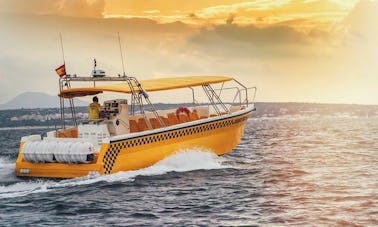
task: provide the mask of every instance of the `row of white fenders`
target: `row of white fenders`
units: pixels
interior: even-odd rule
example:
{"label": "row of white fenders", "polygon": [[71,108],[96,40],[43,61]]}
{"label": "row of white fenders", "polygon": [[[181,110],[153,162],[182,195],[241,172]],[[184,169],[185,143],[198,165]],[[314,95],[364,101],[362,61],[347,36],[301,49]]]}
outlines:
{"label": "row of white fenders", "polygon": [[91,143],[87,142],[67,142],[45,141],[33,141],[31,142],[25,142],[22,153],[22,158],[26,161],[34,163],[45,163],[54,162],[75,164],[84,163],[88,163],[94,160],[94,147]]}
{"label": "row of white fenders", "polygon": [[34,135],[23,137],[22,140],[24,144],[22,151],[22,156],[23,160],[35,163],[53,163],[53,162],[74,164],[89,163],[93,161],[95,155],[99,150],[103,140],[109,138],[109,134],[106,125],[92,125],[78,125],[78,138],[55,138],[55,131],[48,132],[46,137],[42,140],[40,135]]}

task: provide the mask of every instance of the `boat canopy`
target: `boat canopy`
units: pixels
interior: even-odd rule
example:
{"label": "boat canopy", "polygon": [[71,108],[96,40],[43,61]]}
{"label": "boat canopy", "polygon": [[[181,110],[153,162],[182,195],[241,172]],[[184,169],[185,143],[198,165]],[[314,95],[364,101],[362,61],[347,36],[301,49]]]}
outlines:
{"label": "boat canopy", "polygon": [[[232,77],[220,76],[190,76],[186,77],[179,77],[165,78],[145,80],[139,81],[144,90],[148,92],[175,89],[182,88],[199,86],[211,84],[220,83],[232,80],[234,79]],[[60,90],[60,97],[67,98],[82,97],[80,96],[95,95],[101,93],[104,91],[126,93],[132,93],[129,85],[126,81],[122,83],[96,86],[87,87],[69,88]],[[139,92],[139,88],[135,83],[135,81],[132,81],[134,90],[135,92]]]}

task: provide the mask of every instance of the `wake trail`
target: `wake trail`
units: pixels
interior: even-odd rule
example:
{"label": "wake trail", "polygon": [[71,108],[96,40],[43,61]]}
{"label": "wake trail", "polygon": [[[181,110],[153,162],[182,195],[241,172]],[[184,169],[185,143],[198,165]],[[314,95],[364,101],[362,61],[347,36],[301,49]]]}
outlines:
{"label": "wake trail", "polygon": [[[58,181],[46,180],[31,180],[24,182],[19,182],[5,186],[0,185],[0,198],[7,198],[23,196],[30,194],[48,192],[55,189],[67,187],[72,187],[76,186],[94,184],[100,182],[126,182],[133,181],[138,176],[147,176],[162,175],[171,172],[184,172],[198,170],[202,169],[205,170],[227,168],[230,166],[224,164],[225,162],[224,158],[218,156],[212,152],[201,149],[188,149],[186,150],[182,150],[164,159],[149,167],[142,169],[131,171],[120,172],[108,175],[92,175],[79,178],[67,179]],[[14,170],[14,164],[7,164],[5,168]]]}

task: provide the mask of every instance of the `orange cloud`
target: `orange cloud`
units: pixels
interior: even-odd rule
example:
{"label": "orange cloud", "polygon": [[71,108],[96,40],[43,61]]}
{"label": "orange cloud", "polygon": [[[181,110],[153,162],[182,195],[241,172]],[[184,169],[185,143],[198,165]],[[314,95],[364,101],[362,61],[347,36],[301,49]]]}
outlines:
{"label": "orange cloud", "polygon": [[272,0],[258,1],[236,0],[198,0],[188,1],[166,0],[151,0],[147,1],[133,0],[36,0],[32,1],[28,0],[0,0],[0,12],[8,12],[45,15],[57,15],[75,17],[104,18],[135,18],[150,19],[160,23],[170,23],[178,21],[188,24],[203,26],[225,24],[231,23],[241,25],[268,26],[278,24],[289,26],[300,31],[309,32],[314,28],[325,30],[329,30],[334,24],[341,21],[350,11],[354,7],[356,0],[347,1],[337,0]]}
{"label": "orange cloud", "polygon": [[[342,20],[354,6],[355,0],[350,1],[332,0],[315,0],[311,1],[299,0],[277,0],[255,1],[204,0],[198,1],[190,1],[190,4],[182,1],[168,0],[151,0],[148,5],[143,1],[131,0],[127,1],[113,0],[108,0],[106,6],[104,16],[108,18],[117,17],[132,18],[132,17],[152,19],[161,23],[170,23],[176,21],[180,21],[185,23],[198,25],[221,24],[231,23],[230,18],[232,18],[232,23],[242,25],[248,25],[253,24],[259,26],[268,26],[274,24],[283,23],[296,29],[307,32],[311,30],[315,27],[324,27],[328,29],[329,25]],[[152,16],[150,12],[155,12]]]}
{"label": "orange cloud", "polygon": [[16,13],[21,14],[27,14],[50,15],[56,15],[76,17],[102,18],[105,6],[105,0],[32,0],[34,1],[26,0],[14,0],[10,1],[6,0],[0,0],[0,12]]}

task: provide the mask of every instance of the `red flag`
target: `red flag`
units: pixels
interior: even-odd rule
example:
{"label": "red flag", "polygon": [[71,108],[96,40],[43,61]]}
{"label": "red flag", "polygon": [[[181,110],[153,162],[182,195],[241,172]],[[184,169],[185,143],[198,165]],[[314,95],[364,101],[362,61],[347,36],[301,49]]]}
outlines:
{"label": "red flag", "polygon": [[60,77],[62,77],[66,75],[65,64],[62,65],[56,69],[55,70],[59,76]]}

